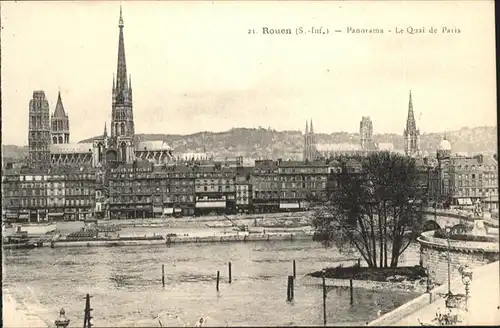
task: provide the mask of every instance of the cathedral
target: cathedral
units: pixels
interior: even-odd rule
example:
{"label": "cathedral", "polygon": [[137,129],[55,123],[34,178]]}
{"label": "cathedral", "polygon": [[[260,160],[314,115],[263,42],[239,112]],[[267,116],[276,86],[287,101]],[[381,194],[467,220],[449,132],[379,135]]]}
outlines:
{"label": "cathedral", "polygon": [[101,167],[123,163],[130,163],[138,159],[152,162],[156,164],[164,164],[175,160],[171,147],[165,141],[138,141],[135,133],[131,77],[127,73],[124,39],[124,24],[121,7],[120,6],[117,69],[116,76],[113,75],[110,134],[105,123],[102,136],[96,138],[90,143],[70,143],[70,132],[69,117],[65,110],[61,96],[59,92],[55,109],[50,118],[48,102],[43,91],[34,91],[29,107],[29,133],[28,140],[30,165],[43,166],[59,164],[66,165]]}

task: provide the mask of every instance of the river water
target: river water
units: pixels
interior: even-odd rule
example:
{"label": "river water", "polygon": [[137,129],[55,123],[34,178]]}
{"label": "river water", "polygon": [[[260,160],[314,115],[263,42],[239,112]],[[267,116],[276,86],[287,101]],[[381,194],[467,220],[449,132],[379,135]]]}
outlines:
{"label": "river water", "polygon": [[[111,327],[124,326],[173,326],[193,325],[201,317],[205,318],[208,326],[259,326],[323,325],[323,317],[321,280],[304,275],[358,256],[352,253],[341,253],[333,248],[326,249],[318,243],[305,240],[245,243],[189,244],[146,246],[84,248],[46,248],[27,250],[4,250],[4,270],[3,289],[52,326],[62,306],[66,311],[66,316],[71,320],[70,327],[82,326],[86,292],[90,294],[94,325]],[[415,293],[373,290],[354,288],[354,305],[350,305],[348,288],[334,287],[327,295],[327,320],[329,325],[361,325],[375,318],[379,310],[385,313],[415,297]],[[295,285],[295,300],[291,303],[286,302],[287,276],[292,274],[292,260],[296,260],[297,278]],[[418,265],[418,247],[410,247],[402,259],[403,265]],[[227,261],[232,261],[232,284],[228,283]],[[216,272],[221,272],[220,291],[216,293]],[[165,288],[161,283],[161,265],[165,264]]]}

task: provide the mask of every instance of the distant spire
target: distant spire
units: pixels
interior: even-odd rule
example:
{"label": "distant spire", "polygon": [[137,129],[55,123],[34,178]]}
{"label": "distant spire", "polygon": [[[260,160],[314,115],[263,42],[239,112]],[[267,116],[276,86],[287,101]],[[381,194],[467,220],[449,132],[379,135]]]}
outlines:
{"label": "distant spire", "polygon": [[120,12],[119,23],[119,27],[123,27],[124,26],[122,14],[122,6],[120,3]]}
{"label": "distant spire", "polygon": [[413,107],[411,89],[409,92],[409,103],[407,120],[406,129],[408,131],[416,130],[416,125],[415,120]]}
{"label": "distant spire", "polygon": [[311,118],[310,125],[310,133],[314,133],[313,124],[313,122]]}
{"label": "distant spire", "polygon": [[107,124],[105,121],[104,131],[103,136],[106,137],[107,137]]}
{"label": "distant spire", "polygon": [[131,86],[131,76],[129,73],[129,89],[133,88]]}
{"label": "distant spire", "polygon": [[118,99],[120,99],[124,90],[127,89],[128,84],[127,81],[127,72],[126,63],[124,42],[123,31],[124,23],[123,25],[122,10],[121,4],[120,6],[119,32],[118,58],[117,65],[116,87]]}
{"label": "distant spire", "polygon": [[308,134],[309,132],[308,123],[307,119],[306,121],[305,134]]}
{"label": "distant spire", "polygon": [[66,114],[62,103],[61,94],[59,90],[58,95],[58,97],[56,107],[53,116],[55,118],[65,118],[66,116]]}

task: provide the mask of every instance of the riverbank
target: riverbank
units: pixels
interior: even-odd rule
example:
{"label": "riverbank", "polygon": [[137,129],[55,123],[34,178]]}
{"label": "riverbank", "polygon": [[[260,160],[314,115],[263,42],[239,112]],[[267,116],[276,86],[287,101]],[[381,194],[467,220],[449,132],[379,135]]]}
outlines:
{"label": "riverbank", "polygon": [[213,235],[204,235],[192,236],[188,234],[180,236],[175,236],[137,237],[130,237],[110,239],[65,240],[59,240],[48,243],[43,243],[43,247],[61,248],[64,247],[107,247],[130,246],[159,245],[167,245],[193,243],[218,243],[251,242],[266,242],[288,240],[312,240],[312,235],[303,233],[278,233],[256,234],[241,233],[231,234],[213,233]]}
{"label": "riverbank", "polygon": [[52,327],[51,323],[46,322],[36,315],[31,313],[22,303],[18,303],[11,295],[7,294],[4,289],[3,298],[3,327],[7,327],[11,328],[16,327],[24,328],[29,327],[41,327],[39,328]]}
{"label": "riverbank", "polygon": [[317,278],[322,277],[323,271],[331,286],[348,287],[351,279],[356,287],[378,290],[402,290],[423,293],[427,291],[427,285],[429,282],[424,268],[419,266],[388,268],[377,268],[361,267],[356,264],[354,266],[346,267],[340,266],[310,273],[307,275]]}

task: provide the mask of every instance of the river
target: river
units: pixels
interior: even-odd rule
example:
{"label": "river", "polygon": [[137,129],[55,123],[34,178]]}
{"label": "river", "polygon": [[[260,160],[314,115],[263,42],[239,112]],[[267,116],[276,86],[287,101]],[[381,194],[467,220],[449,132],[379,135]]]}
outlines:
{"label": "river", "polygon": [[[326,249],[318,243],[306,240],[269,242],[209,244],[186,244],[172,245],[89,248],[46,248],[27,250],[4,250],[4,269],[3,289],[52,326],[62,306],[66,311],[66,316],[71,320],[70,327],[83,326],[84,294],[90,293],[94,325],[111,327],[124,326],[173,326],[193,325],[201,317],[205,318],[207,326],[262,326],[323,325],[322,293],[321,280],[304,276],[309,273],[357,256],[351,253],[341,253],[333,248]],[[327,320],[329,325],[362,325],[376,317],[379,310],[384,313],[416,297],[415,293],[373,290],[354,288],[354,305],[350,305],[348,288],[335,287],[327,295]],[[292,260],[297,263],[297,279],[295,283],[295,300],[291,303],[286,302],[287,276],[292,274]],[[410,247],[401,260],[406,265],[418,264],[418,247]],[[228,283],[227,261],[232,261],[232,284]],[[220,291],[216,293],[216,274],[219,269],[221,273]],[[161,264],[165,265],[165,288],[161,283]]]}

